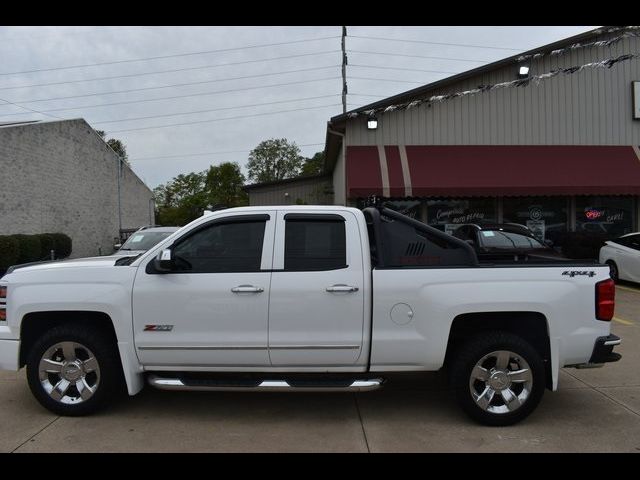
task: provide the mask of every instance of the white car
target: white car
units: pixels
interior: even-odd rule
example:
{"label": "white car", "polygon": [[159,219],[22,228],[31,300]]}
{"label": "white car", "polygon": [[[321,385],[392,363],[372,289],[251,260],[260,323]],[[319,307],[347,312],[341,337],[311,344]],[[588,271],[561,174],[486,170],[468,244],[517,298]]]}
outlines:
{"label": "white car", "polygon": [[121,246],[115,245],[117,249],[113,255],[118,256],[134,256],[145,252],[181,228],[179,227],[142,227],[128,238],[126,242]]}
{"label": "white car", "polygon": [[640,232],[636,232],[621,236],[619,238],[607,241],[604,246],[600,249],[599,257],[600,263],[607,264],[610,266],[611,278],[615,280],[625,280],[635,282],[640,282]]}

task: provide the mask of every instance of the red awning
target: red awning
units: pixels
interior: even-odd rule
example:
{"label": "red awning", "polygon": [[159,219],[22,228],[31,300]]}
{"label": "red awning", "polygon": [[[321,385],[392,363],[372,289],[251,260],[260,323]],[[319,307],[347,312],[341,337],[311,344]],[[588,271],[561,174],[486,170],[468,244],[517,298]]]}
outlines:
{"label": "red awning", "polygon": [[436,196],[459,197],[472,196],[566,195],[640,195],[640,149],[632,146],[394,146],[347,146],[346,158],[347,195],[352,198],[376,195],[387,197]]}

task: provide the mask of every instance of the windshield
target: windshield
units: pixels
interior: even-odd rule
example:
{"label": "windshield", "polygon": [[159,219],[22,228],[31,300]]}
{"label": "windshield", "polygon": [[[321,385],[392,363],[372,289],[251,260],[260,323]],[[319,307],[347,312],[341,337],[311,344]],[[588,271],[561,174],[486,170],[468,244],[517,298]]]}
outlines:
{"label": "windshield", "polygon": [[134,233],[123,245],[120,250],[148,250],[173,233],[174,232],[143,232]]}
{"label": "windshield", "polygon": [[534,249],[545,248],[547,247],[535,238],[516,233],[497,230],[481,230],[479,235],[480,239],[481,247],[487,248],[510,249]]}

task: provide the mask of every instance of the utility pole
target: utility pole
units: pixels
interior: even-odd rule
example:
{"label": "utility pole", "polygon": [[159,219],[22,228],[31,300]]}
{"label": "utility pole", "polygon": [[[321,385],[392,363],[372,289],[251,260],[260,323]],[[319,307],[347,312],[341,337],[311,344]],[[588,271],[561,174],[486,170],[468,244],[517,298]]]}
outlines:
{"label": "utility pole", "polygon": [[347,109],[347,92],[346,69],[347,64],[346,43],[346,39],[347,31],[346,26],[342,26],[342,37],[341,41],[342,51],[342,76],[343,84],[342,93],[342,97],[343,113],[346,113]]}
{"label": "utility pole", "polygon": [[119,154],[118,156],[117,183],[118,205],[118,220],[119,230],[118,235],[119,241],[121,241],[122,229],[122,213],[121,190],[121,179],[123,171],[122,168],[122,163],[123,161]]}

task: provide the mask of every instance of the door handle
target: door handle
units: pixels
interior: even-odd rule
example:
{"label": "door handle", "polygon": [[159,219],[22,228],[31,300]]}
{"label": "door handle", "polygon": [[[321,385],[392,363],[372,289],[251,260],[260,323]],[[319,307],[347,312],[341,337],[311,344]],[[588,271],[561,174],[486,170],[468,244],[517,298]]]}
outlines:
{"label": "door handle", "polygon": [[231,288],[232,293],[260,293],[264,291],[264,289],[260,287],[258,287],[251,285],[239,285],[239,286]]}
{"label": "door handle", "polygon": [[347,293],[352,292],[357,292],[359,289],[355,286],[351,286],[343,284],[337,284],[327,287],[326,290],[328,292],[343,292]]}

